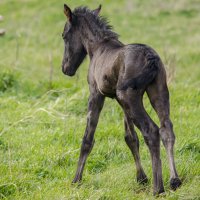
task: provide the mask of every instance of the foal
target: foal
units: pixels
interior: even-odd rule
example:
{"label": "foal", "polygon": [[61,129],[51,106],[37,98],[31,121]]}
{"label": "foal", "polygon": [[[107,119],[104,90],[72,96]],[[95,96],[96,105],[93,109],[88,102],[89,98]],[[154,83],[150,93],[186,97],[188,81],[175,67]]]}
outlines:
{"label": "foal", "polygon": [[[139,141],[133,125],[138,127],[143,135],[150,152],[152,162],[153,174],[154,195],[164,192],[162,177],[162,169],[160,157],[160,136],[166,149],[168,157],[170,169],[170,187],[174,190],[181,185],[175,166],[173,151],[175,136],[173,130],[173,126],[170,117],[169,94],[166,82],[166,73],[162,62],[158,54],[149,46],[142,44],[131,44],[125,45],[118,40],[118,35],[112,31],[111,27],[104,18],[99,16],[101,6],[95,10],[90,10],[85,7],[81,7],[77,8],[72,12],[68,6],[64,4],[64,12],[67,17],[67,22],[64,28],[63,36],[65,47],[62,68],[63,73],[72,77],[88,53],[90,60],[88,75],[88,80],[90,95],[88,105],[87,125],[82,143],[78,166],[73,183],[81,181],[84,167],[88,156],[91,151],[94,144],[94,134],[102,108],[104,103],[105,97],[115,98],[122,108],[124,112],[125,140],[133,155],[135,162],[138,182],[143,183],[147,183],[147,177],[142,167],[139,154]],[[160,129],[154,122],[147,113],[144,108],[142,99],[144,92],[147,92],[151,104],[157,113],[160,121]]]}

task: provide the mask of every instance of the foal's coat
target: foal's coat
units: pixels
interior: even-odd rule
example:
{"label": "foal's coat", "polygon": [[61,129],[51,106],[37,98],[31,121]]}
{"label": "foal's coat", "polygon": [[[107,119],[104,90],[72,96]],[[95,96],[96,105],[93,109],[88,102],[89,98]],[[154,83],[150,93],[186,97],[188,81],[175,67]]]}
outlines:
{"label": "foal's coat", "polygon": [[[102,6],[94,10],[90,10],[84,7],[76,8],[73,13],[68,6],[64,4],[64,11],[68,21],[65,26],[63,36],[65,47],[62,69],[63,73],[72,77],[88,53],[90,59],[90,63],[88,75],[88,80],[90,92],[88,107],[87,125],[83,139],[77,171],[73,183],[77,182],[81,180],[84,167],[87,158],[94,144],[94,134],[98,122],[99,116],[103,106],[105,97],[115,98],[122,108],[124,112],[125,140],[133,155],[135,162],[138,182],[143,183],[147,183],[147,177],[142,167],[139,154],[139,141],[133,125],[138,127],[142,133],[151,155],[153,172],[154,195],[164,192],[162,177],[162,169],[160,157],[160,137],[166,149],[168,157],[170,169],[170,186],[174,190],[182,184],[176,171],[173,152],[173,148],[175,140],[172,123],[170,119],[169,93],[166,82],[166,73],[162,62],[158,54],[149,46],[142,44],[133,44],[125,45],[118,40],[118,35],[114,33],[104,18],[98,16]],[[151,104],[157,113],[160,120],[160,128],[156,125],[147,113],[144,108],[142,99],[144,92],[147,92]]]}

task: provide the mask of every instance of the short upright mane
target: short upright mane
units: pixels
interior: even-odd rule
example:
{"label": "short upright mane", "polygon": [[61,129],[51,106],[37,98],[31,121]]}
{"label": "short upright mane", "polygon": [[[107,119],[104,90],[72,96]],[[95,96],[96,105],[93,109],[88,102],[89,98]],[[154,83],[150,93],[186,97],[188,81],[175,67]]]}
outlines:
{"label": "short upright mane", "polygon": [[107,19],[104,17],[93,14],[95,13],[89,9],[87,8],[89,7],[79,7],[75,9],[73,13],[74,13],[75,16],[80,16],[84,18],[84,23],[86,23],[85,25],[89,27],[90,31],[95,34],[95,36],[99,38],[100,39],[118,39],[118,35],[119,36],[117,33],[113,32],[112,27],[109,23]]}

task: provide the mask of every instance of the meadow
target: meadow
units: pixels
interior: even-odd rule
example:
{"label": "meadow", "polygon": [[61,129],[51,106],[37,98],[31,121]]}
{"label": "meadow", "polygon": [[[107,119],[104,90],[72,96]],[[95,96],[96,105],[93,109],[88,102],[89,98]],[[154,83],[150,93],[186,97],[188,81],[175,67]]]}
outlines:
{"label": "meadow", "polygon": [[[72,9],[83,4],[94,10],[101,3],[103,5],[101,15],[106,16],[114,27],[114,31],[120,34],[120,40],[126,44],[131,43],[145,43],[153,47],[159,53],[167,70],[171,104],[171,118],[173,122],[176,136],[175,157],[178,172],[183,184],[177,191],[171,191],[169,187],[169,170],[167,158],[163,144],[161,148],[164,184],[166,193],[156,199],[192,199],[200,199],[200,44],[200,0],[169,0],[165,1],[159,0],[150,1],[146,0],[86,0],[66,1],[50,0],[46,1],[32,0],[0,0],[0,14],[4,16],[4,21],[0,23],[0,28],[6,28],[6,35],[0,38],[0,199],[35,200],[64,200],[74,199],[105,200],[154,199],[152,192],[152,172],[150,156],[141,134],[137,129],[140,142],[140,152],[143,167],[149,179],[149,184],[141,186],[136,181],[134,160],[124,140],[123,113],[118,104],[113,99],[107,99],[99,121],[95,136],[95,145],[87,161],[81,185],[70,185],[75,172],[86,122],[88,94],[87,75],[89,59],[85,60],[74,77],[68,77],[62,74],[61,67],[64,45],[61,36],[66,19],[63,13],[63,4],[67,3]],[[158,124],[158,119],[148,100],[145,95],[144,101],[147,111]]]}

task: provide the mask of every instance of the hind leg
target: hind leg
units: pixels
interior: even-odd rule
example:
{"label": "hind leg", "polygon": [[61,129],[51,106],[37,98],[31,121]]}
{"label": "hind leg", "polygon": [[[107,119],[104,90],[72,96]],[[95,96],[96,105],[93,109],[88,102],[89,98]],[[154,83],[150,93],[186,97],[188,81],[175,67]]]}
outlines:
{"label": "hind leg", "polygon": [[139,140],[137,134],[134,129],[133,123],[131,119],[128,115],[125,114],[124,124],[125,126],[125,140],[127,145],[131,151],[134,158],[136,167],[137,181],[138,182],[143,184],[148,182],[147,176],[146,175],[142,167],[140,159],[139,150]]}
{"label": "hind leg", "polygon": [[139,128],[143,135],[150,152],[152,162],[153,176],[154,191],[154,195],[160,194],[160,193],[164,192],[164,188],[162,178],[162,167],[160,157],[160,143],[159,130],[157,126],[151,119],[146,112],[143,106],[142,99],[143,93],[144,92],[135,90],[129,89],[126,91],[117,91],[117,97],[124,110],[125,113],[129,116],[130,116],[136,126]]}
{"label": "hind leg", "polygon": [[157,113],[159,118],[161,127],[160,128],[159,132],[168,156],[169,165],[170,169],[170,185],[171,189],[176,190],[181,184],[181,182],[178,176],[177,171],[175,166],[174,155],[173,149],[175,141],[175,135],[173,131],[173,125],[170,119],[170,113],[169,94],[168,89],[166,84],[161,81],[156,83],[156,82],[147,88],[147,93],[149,97],[151,103],[153,107]]}

